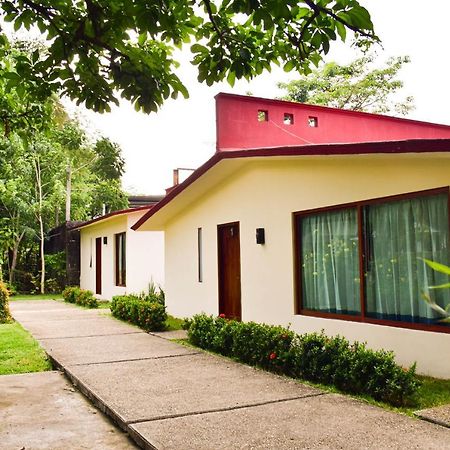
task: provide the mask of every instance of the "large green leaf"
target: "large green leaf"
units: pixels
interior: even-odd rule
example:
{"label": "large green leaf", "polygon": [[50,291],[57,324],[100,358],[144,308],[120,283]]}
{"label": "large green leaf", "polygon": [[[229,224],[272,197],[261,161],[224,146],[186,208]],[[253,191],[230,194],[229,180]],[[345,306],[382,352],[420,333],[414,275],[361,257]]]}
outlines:
{"label": "large green leaf", "polygon": [[450,275],[450,267],[440,263],[427,259],[424,258],[423,260],[427,263],[426,264],[434,270],[445,274]]}

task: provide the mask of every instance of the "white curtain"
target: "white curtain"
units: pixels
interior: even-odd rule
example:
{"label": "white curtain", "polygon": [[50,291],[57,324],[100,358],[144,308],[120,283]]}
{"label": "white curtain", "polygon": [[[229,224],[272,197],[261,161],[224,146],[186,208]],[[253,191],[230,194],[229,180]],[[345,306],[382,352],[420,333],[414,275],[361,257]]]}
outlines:
{"label": "white curtain", "polygon": [[358,242],[357,210],[353,208],[351,209],[339,210],[302,217],[300,224],[301,249],[302,299],[302,307],[306,309],[325,312],[352,314],[360,315],[360,288]]}
{"label": "white curtain", "polygon": [[[449,266],[449,247],[448,196],[443,194],[381,204],[367,207],[365,217],[368,244],[367,257],[366,289],[367,295],[366,311],[368,316],[379,318],[412,322],[434,322],[438,315],[422,300],[422,293],[427,291],[428,286],[442,284],[449,281],[447,277],[432,270],[423,261],[423,257]],[[440,306],[446,306],[450,301],[450,290],[434,290],[429,292]]]}

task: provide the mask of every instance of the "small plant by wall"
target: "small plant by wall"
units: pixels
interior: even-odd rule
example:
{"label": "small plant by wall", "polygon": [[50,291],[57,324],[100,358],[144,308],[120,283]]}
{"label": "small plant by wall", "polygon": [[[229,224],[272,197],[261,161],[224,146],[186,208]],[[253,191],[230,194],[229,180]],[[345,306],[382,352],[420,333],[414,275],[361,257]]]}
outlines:
{"label": "small plant by wall", "polygon": [[160,301],[149,296],[145,296],[144,298],[134,295],[129,295],[125,296],[114,296],[111,303],[110,308],[113,316],[120,319],[134,324],[148,331],[161,331],[165,329],[165,324],[167,317],[166,308]]}
{"label": "small plant by wall", "polygon": [[93,292],[89,290],[85,290],[80,288],[76,286],[69,286],[64,289],[62,293],[63,298],[67,302],[72,303],[90,308],[95,308],[99,307],[97,299],[94,296]]}
{"label": "small plant by wall", "polygon": [[417,392],[420,383],[415,374],[415,364],[406,370],[394,362],[394,353],[385,350],[375,351],[368,349],[364,343],[350,344],[343,336],[328,337],[322,333],[303,334],[299,335],[286,328],[250,322],[246,323],[228,320],[224,317],[215,317],[201,314],[193,317],[190,323],[188,334],[190,342],[199,347],[234,358],[242,362],[296,378],[334,386],[345,392],[368,395],[376,400],[380,400],[397,406],[406,404],[413,394]]}
{"label": "small plant by wall", "polygon": [[12,321],[12,319],[9,308],[9,292],[7,288],[4,283],[0,280],[0,323],[8,323]]}
{"label": "small plant by wall", "polygon": [[165,293],[161,286],[156,284],[152,279],[148,285],[147,292],[143,291],[138,294],[130,294],[129,296],[138,298],[145,301],[156,302],[162,304],[160,305],[165,305]]}

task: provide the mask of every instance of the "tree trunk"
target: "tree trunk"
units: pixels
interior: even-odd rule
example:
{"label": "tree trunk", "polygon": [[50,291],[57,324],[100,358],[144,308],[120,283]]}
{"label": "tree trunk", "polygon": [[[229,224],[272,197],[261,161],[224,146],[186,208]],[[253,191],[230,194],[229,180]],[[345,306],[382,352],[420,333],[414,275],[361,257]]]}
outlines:
{"label": "tree trunk", "polygon": [[40,212],[39,216],[40,234],[40,242],[41,264],[41,270],[40,289],[40,293],[43,294],[45,293],[45,271],[46,269],[45,264],[44,243],[45,236],[44,235],[44,229],[43,224],[42,215]]}
{"label": "tree trunk", "polygon": [[38,201],[39,207],[37,213],[37,217],[39,224],[40,251],[41,261],[40,293],[43,294],[45,293],[45,264],[44,241],[45,237],[44,233],[43,216],[43,196],[42,187],[41,170],[40,165],[39,158],[37,155],[34,161],[34,165],[36,178],[36,184],[38,196]]}
{"label": "tree trunk", "polygon": [[15,269],[17,264],[17,259],[19,247],[20,243],[24,236],[25,232],[24,230],[19,236],[15,242],[14,244],[12,258],[9,275],[9,283],[11,286],[14,282]]}
{"label": "tree trunk", "polygon": [[66,208],[65,219],[68,223],[71,219],[71,161],[69,157],[68,164],[66,170],[67,177],[66,180]]}

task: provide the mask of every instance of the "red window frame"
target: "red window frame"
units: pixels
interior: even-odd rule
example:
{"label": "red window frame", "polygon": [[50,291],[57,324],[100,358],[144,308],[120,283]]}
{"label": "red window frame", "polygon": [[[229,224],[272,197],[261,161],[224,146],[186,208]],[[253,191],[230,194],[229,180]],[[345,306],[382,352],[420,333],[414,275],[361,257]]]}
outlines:
{"label": "red window frame", "polygon": [[[295,273],[294,277],[295,297],[295,314],[309,316],[336,319],[404,328],[437,332],[450,333],[450,327],[444,325],[406,322],[382,319],[377,319],[366,316],[365,305],[366,296],[365,294],[364,271],[365,258],[364,249],[364,241],[365,243],[363,220],[363,211],[364,207],[376,204],[441,194],[447,194],[449,221],[449,242],[450,240],[450,186],[383,197],[361,201],[302,211],[294,212],[292,222],[294,243],[294,267]],[[307,216],[330,211],[351,208],[356,208],[357,212],[358,228],[358,237],[360,282],[360,291],[361,315],[352,315],[332,313],[310,310],[303,308],[302,300],[301,257],[301,238],[298,231],[299,230],[298,223],[301,218]]]}

